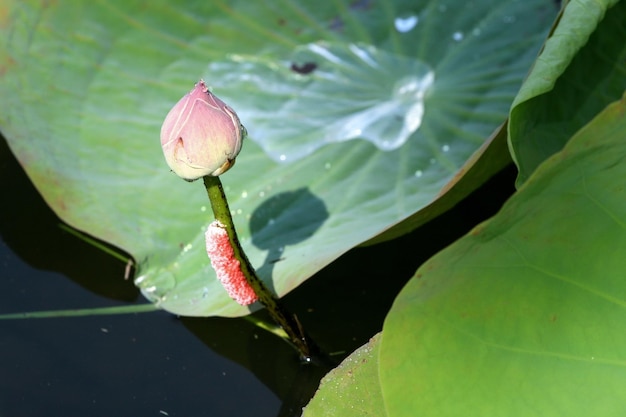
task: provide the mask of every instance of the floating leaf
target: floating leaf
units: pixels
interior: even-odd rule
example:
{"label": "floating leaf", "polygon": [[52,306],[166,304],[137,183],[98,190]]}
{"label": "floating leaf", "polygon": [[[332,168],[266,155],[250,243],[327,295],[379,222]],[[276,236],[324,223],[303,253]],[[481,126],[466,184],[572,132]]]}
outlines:
{"label": "floating leaf", "polygon": [[380,342],[380,334],[377,334],[366,344],[355,351],[336,368],[324,377],[317,392],[314,397],[304,410],[303,417],[319,417],[323,416],[334,417],[340,415],[344,417],[380,417],[385,415],[385,409],[383,399],[378,380],[378,357]]}
{"label": "floating leaf", "polygon": [[[274,2],[169,2],[163,1],[51,2],[36,3],[13,0],[1,6],[0,93],[4,99],[0,126],[12,149],[49,205],[66,223],[120,247],[135,256],[138,268],[137,284],[147,298],[178,315],[245,315],[249,310],[234,303],[217,283],[203,247],[203,231],[213,219],[202,185],[184,183],[168,171],[158,141],[161,122],[174,103],[202,76],[220,97],[235,109],[250,133],[234,168],[222,177],[245,251],[266,282],[281,296],[351,248],[396,225],[433,202],[490,134],[501,124],[555,14],[555,4],[542,0],[477,1],[448,6],[436,1],[415,4],[398,1],[341,1],[310,4],[293,0]],[[486,179],[484,175],[468,185],[468,191]],[[495,170],[503,161],[492,161]]]}
{"label": "floating leaf", "polygon": [[609,103],[619,98],[626,87],[626,3],[615,0],[587,1],[569,1],[560,20],[514,103],[511,113],[509,126],[511,149],[520,172],[517,183],[522,184],[540,163],[554,153],[560,150],[574,133],[587,123]]}
{"label": "floating leaf", "polygon": [[385,322],[379,354],[380,382],[388,416],[419,415],[456,416],[466,414],[478,415],[525,416],[529,415],[562,416],[618,415],[625,409],[621,393],[626,383],[626,324],[623,319],[626,302],[626,141],[626,97],[611,105],[574,136],[565,148],[542,164],[495,217],[478,226],[466,236],[425,263],[398,296]]}

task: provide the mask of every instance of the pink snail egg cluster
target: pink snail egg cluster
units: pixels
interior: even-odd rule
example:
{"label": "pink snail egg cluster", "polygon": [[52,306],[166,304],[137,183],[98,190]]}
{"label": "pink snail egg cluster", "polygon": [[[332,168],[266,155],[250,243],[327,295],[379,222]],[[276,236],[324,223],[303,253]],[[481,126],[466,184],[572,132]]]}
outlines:
{"label": "pink snail egg cluster", "polygon": [[248,305],[253,303],[259,299],[253,289],[248,283],[241,269],[240,263],[235,257],[225,226],[220,222],[216,220],[209,225],[205,235],[207,253],[218,278],[232,299],[242,305]]}

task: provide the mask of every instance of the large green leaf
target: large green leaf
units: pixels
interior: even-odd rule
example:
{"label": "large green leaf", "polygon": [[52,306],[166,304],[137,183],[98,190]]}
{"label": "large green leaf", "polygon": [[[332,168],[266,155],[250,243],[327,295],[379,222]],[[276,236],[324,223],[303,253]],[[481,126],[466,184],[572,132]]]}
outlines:
{"label": "large green leaf", "polygon": [[388,416],[436,415],[441,416],[475,415],[480,416],[615,416],[623,414],[626,407],[622,393],[626,384],[626,322],[623,318],[626,304],[626,100],[625,95],[622,100],[611,105],[574,136],[565,148],[543,163],[494,218],[478,226],[466,236],[425,263],[399,295],[385,322],[379,354],[380,383]]}
{"label": "large green leaf", "polygon": [[380,334],[377,334],[366,344],[356,350],[336,368],[325,376],[320,383],[320,387],[311,401],[304,409],[303,417],[312,416],[318,417],[322,416],[333,417],[337,416],[348,417],[364,417],[368,416],[377,417],[385,416],[385,409],[378,377],[378,358],[380,342]]}
{"label": "large green leaf", "polygon": [[563,147],[569,138],[609,103],[619,98],[626,87],[626,2],[617,0],[582,0],[569,2],[551,36],[514,102],[511,113],[509,126],[511,151],[520,171],[518,181],[521,185],[541,162]]}
{"label": "large green leaf", "polygon": [[187,315],[240,315],[249,311],[230,300],[214,278],[203,248],[203,230],[213,217],[200,183],[185,183],[167,171],[158,143],[160,123],[171,106],[203,76],[216,93],[236,109],[250,134],[235,168],[223,176],[237,226],[250,259],[280,296],[286,293],[347,250],[375,236],[430,204],[503,119],[556,11],[553,3],[543,0],[458,2],[348,1],[321,2],[286,0],[276,2],[218,1],[177,2],[129,0],[82,2],[38,2],[9,0],[1,7],[0,94],[3,98],[0,127],[31,179],[57,214],[69,224],[127,250],[138,260],[137,284],[148,298],[171,312]]}

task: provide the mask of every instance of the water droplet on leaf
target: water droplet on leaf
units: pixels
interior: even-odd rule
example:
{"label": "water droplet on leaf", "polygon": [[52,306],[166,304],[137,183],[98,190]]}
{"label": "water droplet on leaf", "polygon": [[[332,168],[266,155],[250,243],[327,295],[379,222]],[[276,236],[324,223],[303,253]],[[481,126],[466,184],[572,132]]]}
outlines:
{"label": "water droplet on leaf", "polygon": [[[245,103],[234,103],[241,118],[249,126],[254,126],[254,134],[250,136],[276,162],[293,162],[311,154],[321,147],[356,139],[366,140],[383,151],[391,151],[403,146],[420,127],[425,111],[425,101],[428,92],[435,82],[435,73],[427,64],[414,58],[387,52],[371,45],[344,43],[330,43],[321,41],[296,48],[289,62],[315,62],[318,66],[310,76],[306,77],[294,73],[289,69],[252,56],[238,56],[236,60],[211,63],[209,70],[212,81],[235,91],[254,91],[244,97]],[[277,94],[284,98],[279,107],[267,105],[274,102]],[[406,28],[417,15],[402,16]],[[229,98],[224,88],[220,93]],[[243,76],[253,74],[253,78]]]}
{"label": "water droplet on leaf", "polygon": [[404,16],[397,17],[394,21],[394,25],[397,31],[403,33],[408,32],[414,28],[418,24],[419,20],[417,15],[408,15]]}

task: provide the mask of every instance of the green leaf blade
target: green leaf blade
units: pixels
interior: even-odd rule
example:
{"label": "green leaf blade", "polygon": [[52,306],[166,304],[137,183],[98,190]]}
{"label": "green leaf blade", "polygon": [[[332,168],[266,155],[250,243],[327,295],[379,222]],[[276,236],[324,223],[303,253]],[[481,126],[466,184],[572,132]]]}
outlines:
{"label": "green leaf blade", "polygon": [[[114,1],[79,4],[7,2],[8,18],[0,30],[7,40],[0,49],[0,94],[7,98],[0,114],[0,128],[35,185],[58,216],[75,228],[120,247],[134,256],[138,272],[135,281],[147,298],[173,313],[195,316],[248,314],[249,310],[232,302],[216,280],[204,250],[203,230],[213,218],[204,191],[199,184],[185,183],[167,171],[158,140],[160,124],[172,105],[202,76],[214,87],[214,92],[237,110],[250,133],[235,167],[222,177],[244,248],[263,278],[281,297],[351,248],[400,223],[433,203],[506,116],[510,104],[555,12],[544,0],[498,2],[485,0],[464,7],[439,9],[437,1],[415,6],[393,1],[365,6],[361,3],[339,2],[319,6],[287,0],[279,4],[210,2],[174,6],[167,2]],[[409,101],[394,96],[406,76],[422,79],[424,65],[434,71],[434,81],[423,90],[408,88]],[[397,135],[412,119],[403,117],[421,99],[425,108],[420,126],[406,135]],[[393,21],[402,13],[420,17],[415,28],[399,34]],[[367,135],[332,134],[345,121],[357,120]],[[310,76],[294,72],[290,67],[314,59],[317,66]],[[303,157],[280,160],[293,144]],[[261,210],[266,223],[259,227],[250,225]],[[311,45],[319,45],[327,51],[311,55]],[[379,146],[399,136],[403,138],[391,147]],[[374,67],[368,66],[364,51],[370,51]],[[468,69],[464,79],[461,65]],[[328,52],[340,57],[333,61]]]}
{"label": "green leaf blade", "polygon": [[377,334],[366,344],[355,351],[336,368],[323,378],[314,397],[303,410],[303,417],[341,416],[350,417],[374,416],[381,417],[386,415],[382,394],[380,390],[378,375],[378,357],[380,342],[380,334]]}
{"label": "green leaf blade", "polygon": [[563,148],[567,140],[607,105],[620,97],[626,89],[626,60],[626,32],[623,23],[626,18],[626,6],[623,2],[607,0],[603,1],[583,1],[569,2],[561,18],[515,100],[512,107],[509,126],[509,142],[513,158],[520,171],[518,185],[522,184],[539,164],[551,155]]}
{"label": "green leaf blade", "polygon": [[626,286],[624,282],[626,240],[625,169],[626,100],[611,105],[571,139],[565,149],[542,164],[499,213],[423,265],[399,296],[385,322],[379,360],[382,391],[389,415],[423,414],[445,416],[470,412],[477,415],[577,415],[618,415],[624,409],[619,393],[626,382],[626,334],[622,318],[626,302]]}

